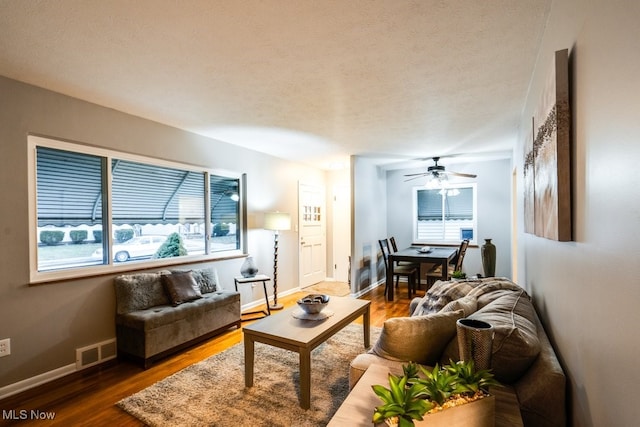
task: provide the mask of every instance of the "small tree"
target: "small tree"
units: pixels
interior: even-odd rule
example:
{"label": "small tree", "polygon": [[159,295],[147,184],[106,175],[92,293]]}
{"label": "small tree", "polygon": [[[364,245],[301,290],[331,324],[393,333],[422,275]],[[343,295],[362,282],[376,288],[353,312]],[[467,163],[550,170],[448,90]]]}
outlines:
{"label": "small tree", "polygon": [[225,223],[216,223],[214,226],[213,231],[213,235],[216,236],[225,236],[229,234],[230,229],[229,224]]}
{"label": "small tree", "polygon": [[93,230],[92,233],[94,238],[94,242],[97,243],[101,243],[102,241],[102,230]]}
{"label": "small tree", "polygon": [[79,244],[86,240],[88,236],[88,234],[87,230],[71,230],[70,233],[70,237],[73,243],[78,244]]}
{"label": "small tree", "polygon": [[167,240],[163,243],[154,256],[154,258],[165,258],[183,256],[189,254],[184,246],[183,241],[181,237],[178,233],[173,233],[168,236]]}
{"label": "small tree", "polygon": [[46,245],[51,246],[56,245],[62,241],[64,237],[64,231],[44,230],[46,231],[41,231],[40,236],[40,241]]}
{"label": "small tree", "polygon": [[134,237],[134,233],[133,229],[126,228],[122,229],[115,230],[115,238],[117,242],[122,243]]}

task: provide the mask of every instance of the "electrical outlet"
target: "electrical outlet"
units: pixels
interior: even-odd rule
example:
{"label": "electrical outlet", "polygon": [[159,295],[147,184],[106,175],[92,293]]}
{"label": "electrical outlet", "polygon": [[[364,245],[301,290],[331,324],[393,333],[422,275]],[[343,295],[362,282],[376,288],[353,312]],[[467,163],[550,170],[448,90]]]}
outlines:
{"label": "electrical outlet", "polygon": [[0,340],[0,357],[2,357],[7,356],[11,354],[10,343],[10,337],[6,339]]}

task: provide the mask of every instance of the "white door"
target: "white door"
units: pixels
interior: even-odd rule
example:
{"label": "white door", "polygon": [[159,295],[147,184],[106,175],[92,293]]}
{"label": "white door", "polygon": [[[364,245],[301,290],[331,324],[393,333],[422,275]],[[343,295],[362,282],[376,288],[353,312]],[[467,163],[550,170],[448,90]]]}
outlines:
{"label": "white door", "polygon": [[335,281],[345,282],[349,282],[349,259],[351,251],[350,239],[351,235],[350,218],[350,189],[349,185],[337,185],[334,187],[333,210],[333,214],[332,218],[333,224],[333,254],[334,268],[333,277]]}
{"label": "white door", "polygon": [[299,287],[304,288],[325,280],[326,276],[326,224],[325,191],[323,186],[312,185],[299,183],[299,229],[300,243]]}

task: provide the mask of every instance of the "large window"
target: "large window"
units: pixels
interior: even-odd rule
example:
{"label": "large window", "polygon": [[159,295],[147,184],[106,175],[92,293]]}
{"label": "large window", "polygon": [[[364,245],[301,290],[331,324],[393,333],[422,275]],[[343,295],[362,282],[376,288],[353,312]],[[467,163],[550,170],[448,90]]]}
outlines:
{"label": "large window", "polygon": [[414,241],[418,243],[445,244],[456,244],[465,239],[469,239],[471,243],[476,243],[477,229],[476,196],[476,184],[451,184],[444,188],[437,188],[433,189],[422,187],[413,187],[413,209]]}
{"label": "large window", "polygon": [[35,181],[31,208],[34,221],[31,232],[32,246],[32,281],[97,273],[105,269],[123,268],[129,263],[147,263],[156,264],[181,262],[175,259],[211,257],[240,252],[242,226],[241,209],[240,176],[231,176],[196,167],[124,154],[36,137],[28,137]]}

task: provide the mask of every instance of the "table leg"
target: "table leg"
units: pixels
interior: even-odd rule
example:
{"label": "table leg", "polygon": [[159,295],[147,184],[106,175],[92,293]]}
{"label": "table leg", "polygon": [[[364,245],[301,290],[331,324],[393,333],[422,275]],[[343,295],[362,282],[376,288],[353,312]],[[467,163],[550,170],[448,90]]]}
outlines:
{"label": "table leg", "polygon": [[441,262],[442,278],[443,281],[447,281],[449,280],[448,273],[448,260],[445,260]]}
{"label": "table leg", "polygon": [[249,338],[245,333],[244,338],[244,345],[245,367],[245,387],[253,387],[254,365],[254,341],[250,336]]}
{"label": "table leg", "polygon": [[393,280],[394,274],[394,262],[390,256],[389,258],[389,267],[387,270],[386,284],[387,294],[387,300],[389,301],[393,301],[394,297],[394,284]]}
{"label": "table leg", "polygon": [[364,346],[365,348],[369,348],[370,344],[370,309],[369,305],[368,305],[364,314],[363,315],[363,322],[364,342]]}
{"label": "table leg", "polygon": [[265,280],[263,281],[262,281],[265,299],[267,310],[267,315],[271,315],[269,299],[268,301],[268,295],[266,287],[266,280]]}
{"label": "table leg", "polygon": [[310,405],[311,371],[311,361],[310,350],[306,348],[302,348],[299,350],[300,368],[300,387],[301,401],[300,406],[304,409],[310,409]]}

